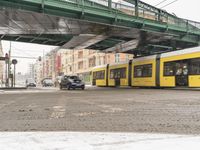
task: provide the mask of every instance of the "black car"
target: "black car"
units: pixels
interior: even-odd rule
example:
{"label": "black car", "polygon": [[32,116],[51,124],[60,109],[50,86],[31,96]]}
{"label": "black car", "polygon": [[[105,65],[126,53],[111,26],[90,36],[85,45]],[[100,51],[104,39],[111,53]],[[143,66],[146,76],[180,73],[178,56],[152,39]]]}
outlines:
{"label": "black car", "polygon": [[50,87],[54,86],[54,84],[51,78],[46,78],[42,80],[42,86],[45,87]]}
{"label": "black car", "polygon": [[66,75],[62,77],[60,84],[60,89],[67,88],[69,91],[72,87],[72,89],[81,88],[83,91],[85,88],[85,83],[81,80],[80,79],[78,76],[66,76]]}

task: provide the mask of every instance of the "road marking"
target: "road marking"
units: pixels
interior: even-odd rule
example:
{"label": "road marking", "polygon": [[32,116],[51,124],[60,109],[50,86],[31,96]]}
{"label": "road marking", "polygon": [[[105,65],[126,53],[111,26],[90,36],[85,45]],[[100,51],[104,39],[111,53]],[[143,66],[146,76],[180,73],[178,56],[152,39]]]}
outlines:
{"label": "road marking", "polygon": [[116,107],[112,107],[111,105],[107,105],[103,104],[104,105],[96,105],[99,107],[104,109],[100,110],[103,112],[110,113],[121,112],[124,110],[122,108]]}
{"label": "road marking", "polygon": [[60,118],[64,118],[66,109],[62,106],[54,106],[53,109],[53,111],[51,115],[50,114],[50,119],[54,119],[52,118],[56,119]]}
{"label": "road marking", "polygon": [[14,101],[9,101],[5,104],[0,104],[0,109],[4,108],[5,107],[14,103],[16,102]]}
{"label": "road marking", "polygon": [[81,113],[73,113],[73,115],[78,117],[89,116],[94,115],[98,112],[83,112]]}

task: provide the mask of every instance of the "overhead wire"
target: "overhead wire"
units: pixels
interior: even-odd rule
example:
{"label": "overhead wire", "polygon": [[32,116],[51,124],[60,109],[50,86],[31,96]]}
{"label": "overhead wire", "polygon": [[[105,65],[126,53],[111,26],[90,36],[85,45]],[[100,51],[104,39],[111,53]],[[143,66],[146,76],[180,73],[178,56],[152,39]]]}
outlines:
{"label": "overhead wire", "polygon": [[169,0],[162,0],[162,1],[156,4],[155,6],[157,6]]}
{"label": "overhead wire", "polygon": [[162,8],[166,7],[176,2],[177,1],[179,0],[175,0],[161,7]]}

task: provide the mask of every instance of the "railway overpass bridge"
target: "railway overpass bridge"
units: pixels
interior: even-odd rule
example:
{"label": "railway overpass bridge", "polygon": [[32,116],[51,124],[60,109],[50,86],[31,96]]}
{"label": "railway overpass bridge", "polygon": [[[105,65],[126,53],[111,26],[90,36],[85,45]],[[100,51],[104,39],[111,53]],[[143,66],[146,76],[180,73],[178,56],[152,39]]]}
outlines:
{"label": "railway overpass bridge", "polygon": [[161,52],[197,46],[200,44],[200,23],[179,18],[162,10],[138,0],[125,0],[121,3],[117,3],[110,0],[0,0],[0,40],[7,40],[25,42],[61,46],[65,48],[72,49],[86,48],[100,50],[106,52],[129,52],[141,55],[146,55]]}

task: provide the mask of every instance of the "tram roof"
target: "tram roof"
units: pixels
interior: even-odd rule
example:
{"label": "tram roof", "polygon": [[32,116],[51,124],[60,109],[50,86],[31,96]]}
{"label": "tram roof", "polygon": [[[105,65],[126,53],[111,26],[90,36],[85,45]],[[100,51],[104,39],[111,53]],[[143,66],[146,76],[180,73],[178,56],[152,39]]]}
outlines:
{"label": "tram roof", "polygon": [[169,57],[172,56],[176,56],[180,55],[193,53],[200,52],[200,47],[196,47],[192,48],[189,48],[181,50],[179,50],[171,52],[161,54],[161,58]]}

